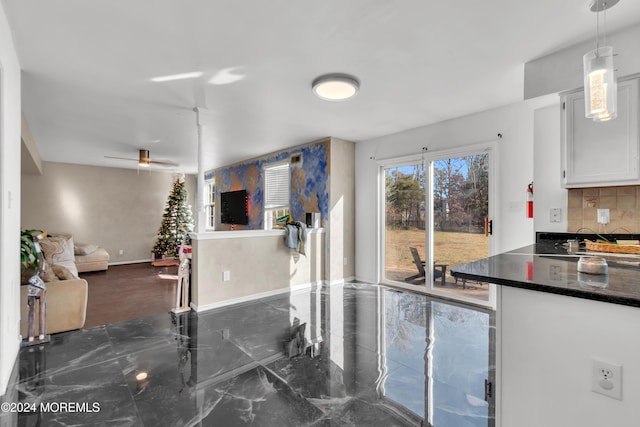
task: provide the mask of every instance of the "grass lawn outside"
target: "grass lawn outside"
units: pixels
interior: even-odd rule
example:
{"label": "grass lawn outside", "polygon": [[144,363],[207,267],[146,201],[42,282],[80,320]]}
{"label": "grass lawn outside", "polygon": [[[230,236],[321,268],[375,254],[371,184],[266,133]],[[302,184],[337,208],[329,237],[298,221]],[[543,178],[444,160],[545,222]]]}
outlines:
{"label": "grass lawn outside", "polygon": [[[457,232],[446,232],[436,231],[434,235],[434,262],[447,265],[446,286],[448,290],[481,299],[488,299],[488,285],[468,284],[464,290],[459,282],[456,286],[455,279],[449,275],[450,269],[456,266],[487,257],[488,253],[488,241],[484,234],[477,234]],[[386,251],[385,268],[385,277],[391,280],[405,282],[405,278],[418,273],[409,248],[415,246],[423,261],[425,257],[425,230],[413,229],[407,230],[387,229],[385,247]],[[425,282],[417,279],[408,283],[423,286]]]}
{"label": "grass lawn outside", "polygon": [[[453,267],[459,265],[484,258],[488,256],[488,241],[484,234],[477,234],[454,232],[444,232],[436,231],[434,235],[434,261]],[[425,235],[424,230],[394,230],[386,229],[386,267],[396,269],[405,268],[412,271],[416,269],[409,247],[415,247],[423,260],[425,256]]]}

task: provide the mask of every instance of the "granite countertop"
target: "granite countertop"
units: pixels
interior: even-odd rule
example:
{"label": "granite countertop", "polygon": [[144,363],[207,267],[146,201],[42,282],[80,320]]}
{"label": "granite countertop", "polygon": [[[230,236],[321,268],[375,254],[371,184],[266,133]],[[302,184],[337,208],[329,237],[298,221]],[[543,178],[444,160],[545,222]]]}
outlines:
{"label": "granite countertop", "polygon": [[[543,292],[588,299],[631,306],[640,307],[640,256],[578,252],[570,253],[561,246],[550,243],[538,243],[536,244],[452,268],[451,273],[454,277]],[[586,255],[606,258],[608,265],[608,275],[599,275],[581,273],[577,272],[577,264],[580,257]]]}

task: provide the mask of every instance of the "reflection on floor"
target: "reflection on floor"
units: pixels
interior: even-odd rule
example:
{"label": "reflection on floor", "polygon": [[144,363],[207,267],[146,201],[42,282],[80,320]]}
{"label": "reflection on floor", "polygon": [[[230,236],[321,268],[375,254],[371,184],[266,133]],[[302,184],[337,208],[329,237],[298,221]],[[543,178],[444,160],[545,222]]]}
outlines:
{"label": "reflection on floor", "polygon": [[[371,285],[351,284],[293,293],[196,314],[161,315],[52,336],[52,342],[39,348],[22,349],[16,365],[13,382],[3,400],[20,403],[22,413],[0,413],[0,425],[21,425],[214,426],[413,426],[462,427],[493,426],[493,404],[485,401],[485,380],[492,381],[493,313],[443,302],[419,295]],[[304,329],[303,354],[290,358],[284,352],[295,331]]]}

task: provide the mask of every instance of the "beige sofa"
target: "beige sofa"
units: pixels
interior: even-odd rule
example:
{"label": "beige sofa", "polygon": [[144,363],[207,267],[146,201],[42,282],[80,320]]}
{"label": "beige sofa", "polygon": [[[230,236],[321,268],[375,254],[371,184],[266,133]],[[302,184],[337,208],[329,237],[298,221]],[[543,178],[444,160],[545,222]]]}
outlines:
{"label": "beige sofa", "polygon": [[55,235],[46,237],[40,243],[46,259],[50,265],[60,265],[66,267],[77,278],[79,273],[107,270],[110,257],[108,252],[103,248],[93,244],[83,244],[74,242],[72,235]]}
{"label": "beige sofa", "polygon": [[[69,279],[65,280],[47,282],[46,301],[46,333],[50,334],[83,328],[85,322],[88,293],[88,284],[86,280],[82,279]],[[21,288],[21,313],[20,330],[23,338],[28,337],[28,313],[27,296],[28,286],[24,284]],[[35,321],[35,330],[37,335],[38,316],[36,312]]]}
{"label": "beige sofa", "polygon": [[[67,235],[49,236],[39,242],[45,257],[44,271],[42,277],[47,286],[46,299],[46,333],[50,334],[83,328],[85,321],[88,296],[88,285],[87,281],[78,277],[78,268],[74,254],[74,248],[73,237]],[[28,289],[27,280],[35,271],[23,271],[21,294],[21,318],[20,327],[23,338],[28,337],[28,314],[27,295]],[[88,260],[89,267],[101,268],[104,264],[92,265],[94,261]],[[35,322],[37,335],[38,318],[36,314]],[[97,250],[92,248],[92,253]]]}
{"label": "beige sofa", "polygon": [[98,247],[85,253],[78,250],[79,246],[76,246],[75,255],[75,262],[78,272],[81,273],[97,271],[104,271],[108,269],[108,264],[110,257],[108,252],[104,248]]}

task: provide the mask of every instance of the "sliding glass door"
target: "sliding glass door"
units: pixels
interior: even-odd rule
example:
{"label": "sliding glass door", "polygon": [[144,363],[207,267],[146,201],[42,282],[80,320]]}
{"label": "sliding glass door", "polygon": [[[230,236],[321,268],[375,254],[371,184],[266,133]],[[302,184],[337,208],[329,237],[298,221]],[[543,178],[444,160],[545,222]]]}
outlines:
{"label": "sliding glass door", "polygon": [[491,146],[477,147],[424,154],[418,157],[387,162],[382,167],[384,182],[384,205],[381,210],[384,218],[382,258],[383,262],[382,281],[405,288],[410,288],[445,297],[487,306],[494,306],[493,290],[491,284],[457,279],[451,276],[451,269],[456,266],[486,257],[491,254],[492,230],[492,211],[491,200],[493,151]]}
{"label": "sliding glass door", "polygon": [[424,269],[421,261],[425,253],[425,228],[427,221],[427,214],[425,200],[425,166],[421,163],[412,162],[404,164],[399,164],[383,168],[385,193],[385,200],[384,215],[385,219],[384,236],[384,271],[383,276],[385,280],[423,286],[425,279]]}

